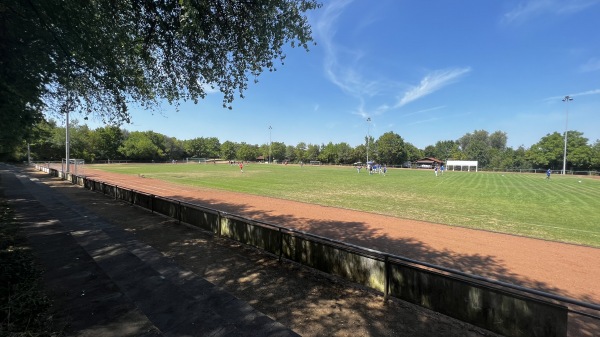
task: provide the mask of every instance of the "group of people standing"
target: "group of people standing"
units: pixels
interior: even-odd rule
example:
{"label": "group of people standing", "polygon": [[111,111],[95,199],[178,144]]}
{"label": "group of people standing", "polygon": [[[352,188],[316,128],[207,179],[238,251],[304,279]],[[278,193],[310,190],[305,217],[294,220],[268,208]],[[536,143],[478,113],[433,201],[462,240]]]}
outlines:
{"label": "group of people standing", "polygon": [[[376,164],[367,164],[366,168],[370,175],[376,173],[386,175],[387,171],[387,167],[386,165]],[[358,173],[360,173],[363,167],[362,165],[357,165],[356,168]]]}
{"label": "group of people standing", "polygon": [[436,178],[438,175],[438,171],[442,173],[440,174],[443,175],[445,168],[443,164],[442,165],[438,167],[439,166],[435,165],[434,170],[434,171]]}

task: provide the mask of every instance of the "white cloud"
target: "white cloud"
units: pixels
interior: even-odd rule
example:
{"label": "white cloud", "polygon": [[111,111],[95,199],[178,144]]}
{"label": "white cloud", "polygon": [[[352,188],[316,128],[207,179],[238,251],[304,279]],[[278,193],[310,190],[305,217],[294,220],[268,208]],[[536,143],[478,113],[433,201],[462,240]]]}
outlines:
{"label": "white cloud", "polygon": [[596,95],[600,94],[600,89],[594,89],[592,90],[587,91],[579,93],[577,93],[572,95],[570,95],[574,97],[581,96]]}
{"label": "white cloud", "polygon": [[[318,42],[323,48],[325,52],[324,69],[325,74],[328,79],[337,86],[346,92],[352,93],[356,92],[357,83],[360,82],[360,77],[351,67],[347,67],[339,61],[342,53],[347,54],[353,54],[348,51],[345,51],[334,43],[334,38],[336,34],[336,24],[345,7],[353,1],[340,0],[338,1],[333,1],[324,6],[322,15],[317,20],[314,26]],[[355,54],[355,59],[360,57]]]}
{"label": "white cloud", "polygon": [[512,10],[503,15],[503,21],[508,23],[528,21],[530,19],[534,17],[547,14],[558,15],[566,15],[576,13],[600,3],[600,0],[530,0],[522,3]]}
{"label": "white cloud", "polygon": [[417,111],[411,112],[403,115],[404,117],[421,114],[424,113],[439,110],[445,108],[445,106],[436,106],[438,107],[434,107]]}
{"label": "white cloud", "polygon": [[419,85],[414,87],[405,93],[399,100],[395,106],[397,108],[405,105],[411,102],[428,95],[444,87],[445,86],[454,82],[459,78],[471,71],[471,69],[467,67],[468,68],[461,68],[445,70],[440,70],[429,74],[422,79]]}
{"label": "white cloud", "polygon": [[600,69],[600,59],[595,58],[591,58],[593,59],[588,60],[588,62],[584,64],[580,67],[581,71],[586,72],[590,72],[599,71]]}
{"label": "white cloud", "polygon": [[[421,83],[408,91],[395,103],[393,97],[383,97],[385,92],[398,92],[399,83],[394,80],[386,79],[368,79],[369,74],[360,71],[363,67],[361,63],[367,54],[361,50],[339,45],[336,40],[338,22],[348,6],[352,4],[354,0],[334,0],[327,3],[313,25],[317,41],[324,51],[324,73],[326,78],[345,93],[357,99],[359,103],[352,113],[365,118],[380,115],[403,106],[408,103],[428,95],[452,83],[470,71],[470,68],[458,68],[446,70],[439,70],[431,73],[421,80]],[[369,103],[373,101],[374,96],[379,100],[376,107],[369,107]]]}
{"label": "white cloud", "polygon": [[[568,96],[573,97],[571,98],[577,97],[593,95],[599,95],[600,93],[600,89],[593,89],[588,91],[580,92],[581,93],[568,94]],[[566,94],[562,96],[555,96],[544,99],[544,101],[551,102],[557,102],[565,98]]]}

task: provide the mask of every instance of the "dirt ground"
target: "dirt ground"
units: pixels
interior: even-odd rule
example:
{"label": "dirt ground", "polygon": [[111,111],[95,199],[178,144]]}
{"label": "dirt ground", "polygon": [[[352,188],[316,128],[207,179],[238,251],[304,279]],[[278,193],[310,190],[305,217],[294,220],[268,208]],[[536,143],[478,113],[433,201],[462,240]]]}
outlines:
{"label": "dirt ground", "polygon": [[[188,201],[236,214],[306,231],[351,243],[467,272],[588,302],[600,303],[600,249],[396,218],[368,213],[237,193],[179,186],[148,178],[127,176],[86,169],[86,175],[90,178],[145,192]],[[148,243],[174,259],[180,264],[247,301],[253,306],[304,336],[443,336],[492,336],[493,334],[446,317],[399,301],[385,303],[379,294],[286,262],[278,263],[273,257],[244,246],[214,237],[167,220],[155,225],[140,224],[118,210],[125,207],[129,213],[131,207],[123,204],[118,207],[110,206],[110,215],[136,233]],[[595,336],[598,327],[575,319],[570,325],[569,336]],[[237,253],[223,260],[230,248]]]}

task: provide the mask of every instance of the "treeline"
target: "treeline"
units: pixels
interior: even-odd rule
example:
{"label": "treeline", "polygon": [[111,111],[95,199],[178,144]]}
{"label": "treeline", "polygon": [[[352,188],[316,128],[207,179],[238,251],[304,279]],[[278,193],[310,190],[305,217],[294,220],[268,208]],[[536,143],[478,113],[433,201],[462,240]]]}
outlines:
{"label": "treeline", "polygon": [[[490,133],[484,130],[477,130],[456,140],[439,141],[422,149],[416,147],[394,132],[388,132],[375,139],[371,137],[363,144],[353,147],[346,143],[311,144],[302,142],[292,146],[279,141],[269,144],[250,144],[227,141],[221,142],[217,137],[200,137],[188,140],[182,140],[151,131],[128,131],[115,126],[108,126],[92,129],[75,121],[70,125],[70,158],[83,159],[89,163],[113,160],[152,161],[156,162],[187,159],[191,157],[213,159],[253,161],[260,159],[281,162],[319,161],[331,164],[349,164],[366,161],[368,148],[368,159],[392,166],[399,166],[426,157],[434,157],[443,160],[477,160],[481,169],[524,169],[541,168],[562,169],[564,145],[563,134],[556,132],[547,135],[528,148],[521,147],[514,149],[507,146],[507,134],[500,131]],[[33,137],[13,154],[13,160],[26,161],[28,145],[31,161],[59,161],[65,157],[65,127],[59,127],[54,120],[37,124]],[[600,140],[590,143],[581,132],[569,131],[567,149],[567,169],[575,171],[600,170]]]}

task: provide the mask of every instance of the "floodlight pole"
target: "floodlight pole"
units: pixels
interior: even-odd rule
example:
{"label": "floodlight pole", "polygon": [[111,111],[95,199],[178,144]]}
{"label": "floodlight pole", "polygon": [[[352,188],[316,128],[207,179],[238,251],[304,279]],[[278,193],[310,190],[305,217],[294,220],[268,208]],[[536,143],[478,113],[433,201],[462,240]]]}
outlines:
{"label": "floodlight pole", "polygon": [[70,137],[69,132],[69,112],[68,110],[69,108],[67,103],[66,116],[66,173],[70,172],[70,160],[69,156],[70,154],[69,147],[70,149],[69,140]]}
{"label": "floodlight pole", "polygon": [[562,174],[565,175],[566,173],[567,152],[567,148],[568,130],[568,116],[569,110],[568,103],[573,100],[573,98],[567,95],[562,100],[562,101],[567,103],[566,112],[565,135],[564,133],[564,144],[563,163],[563,167]]}
{"label": "floodlight pole", "polygon": [[272,131],[272,126],[269,126],[269,155],[268,162],[270,165],[271,161],[272,145],[271,137]]}
{"label": "floodlight pole", "polygon": [[368,127],[367,138],[367,164],[366,162],[367,166],[369,162],[369,151],[370,133],[370,127],[371,117],[367,118]]}

